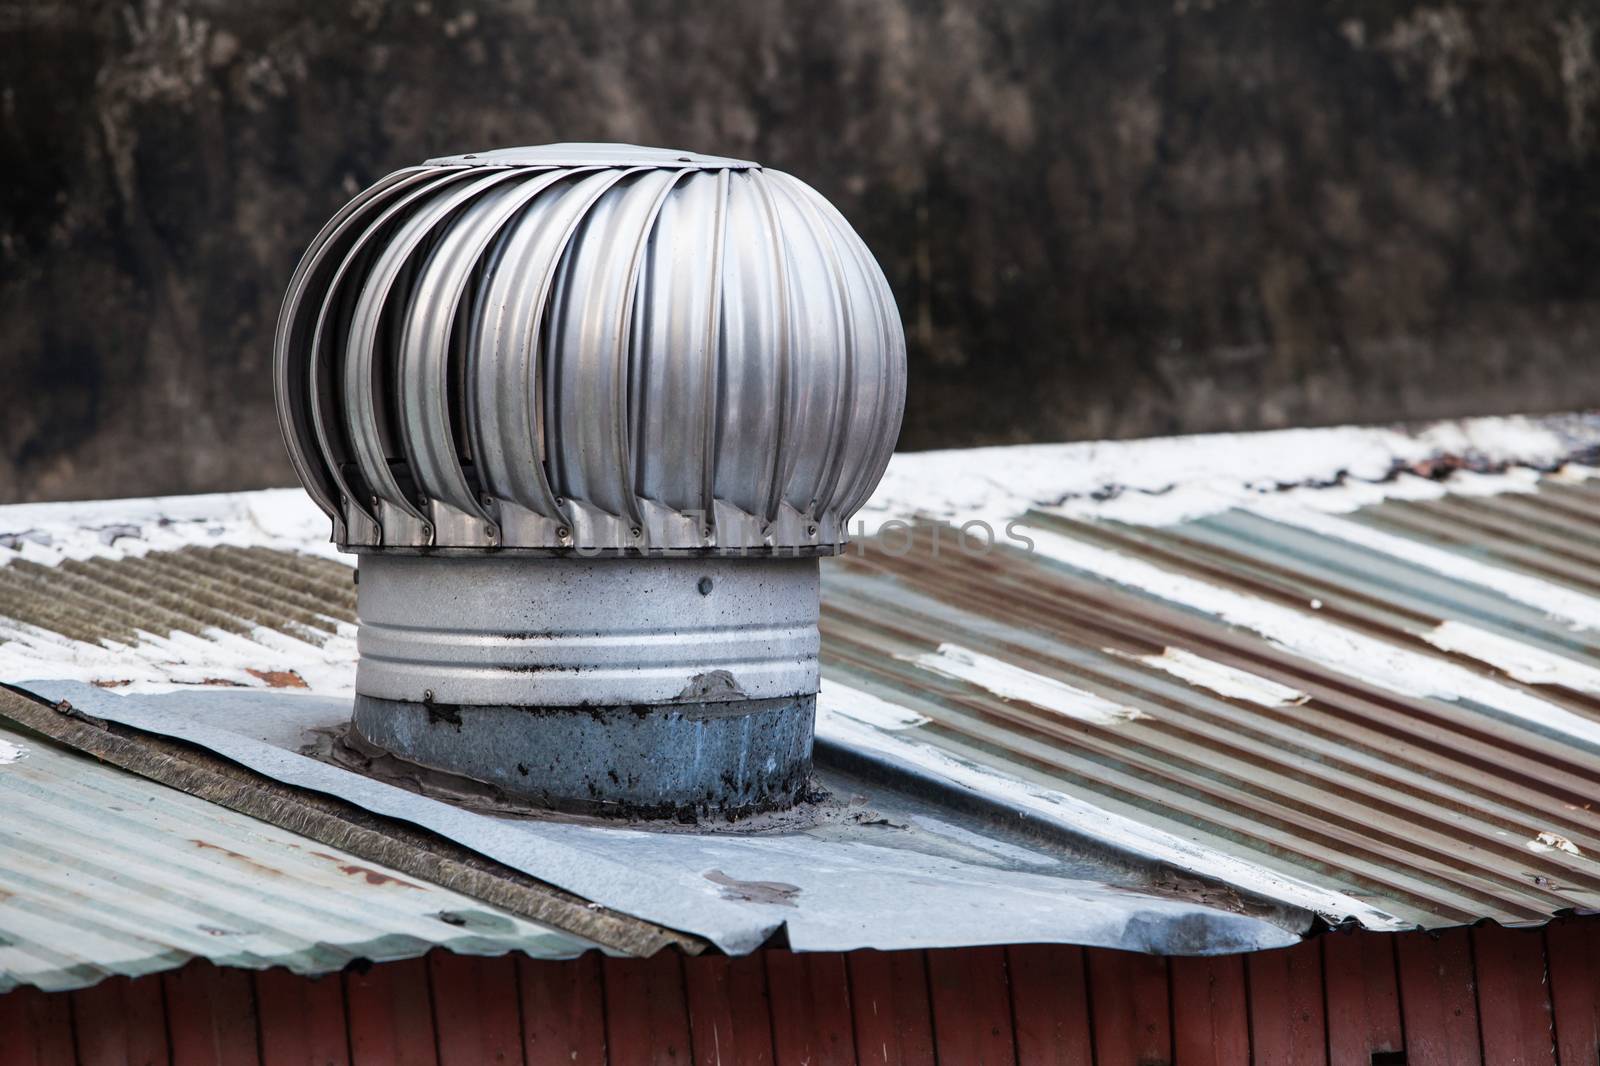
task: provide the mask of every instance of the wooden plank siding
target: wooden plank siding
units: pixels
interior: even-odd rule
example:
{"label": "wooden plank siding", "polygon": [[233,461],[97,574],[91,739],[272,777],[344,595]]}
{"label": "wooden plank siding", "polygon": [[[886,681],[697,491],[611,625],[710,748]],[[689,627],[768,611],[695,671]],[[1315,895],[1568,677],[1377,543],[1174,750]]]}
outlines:
{"label": "wooden plank siding", "polygon": [[[1471,935],[1468,929],[1451,929],[1434,936],[1408,935],[1395,938],[1400,987],[1403,991],[1402,1014],[1407,1066],[1484,1066],[1477,1002],[1476,970],[1471,948]],[[1564,1063],[1584,1060],[1563,1058]]]}
{"label": "wooden plank siding", "polygon": [[277,969],[255,973],[196,963],[160,976],[110,979],[89,989],[54,995],[26,988],[0,997],[0,1065],[251,1063],[261,1066],[445,1066],[455,1063],[759,1066],[1000,1063],[1018,1066],[1290,1066],[1296,1064],[1447,1066],[1594,1066],[1600,1059],[1600,919],[1568,918],[1531,931],[1493,927],[1388,935],[1337,931],[1285,950],[1219,958],[1163,958],[1076,947],[1028,945],[951,950],[801,954],[775,950],[740,959],[664,954],[645,960],[587,957],[570,962],[434,955],[308,980]]}

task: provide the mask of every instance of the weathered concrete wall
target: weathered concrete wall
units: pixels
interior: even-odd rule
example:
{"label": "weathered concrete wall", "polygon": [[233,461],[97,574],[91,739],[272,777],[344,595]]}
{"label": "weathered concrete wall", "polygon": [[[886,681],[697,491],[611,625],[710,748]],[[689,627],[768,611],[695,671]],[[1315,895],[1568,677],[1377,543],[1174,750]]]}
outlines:
{"label": "weathered concrete wall", "polygon": [[449,151],[554,140],[638,140],[760,159],[803,176],[840,204],[887,267],[913,346],[905,447],[1560,408],[1600,403],[1600,1],[1525,0],[1516,4],[1263,0],[835,0],[814,3],[587,0],[505,3],[147,0],[117,5],[38,0],[0,7],[0,381],[0,499],[166,492],[291,482],[270,409],[270,337],[279,297],[301,247],[345,197],[389,169]]}

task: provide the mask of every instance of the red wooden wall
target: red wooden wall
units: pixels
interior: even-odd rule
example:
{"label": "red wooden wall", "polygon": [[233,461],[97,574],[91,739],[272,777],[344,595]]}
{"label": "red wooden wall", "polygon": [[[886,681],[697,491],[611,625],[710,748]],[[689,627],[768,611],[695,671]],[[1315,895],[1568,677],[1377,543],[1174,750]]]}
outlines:
{"label": "red wooden wall", "polygon": [[316,980],[193,964],[162,976],[111,980],[83,992],[49,995],[27,990],[0,997],[0,1065],[72,1063],[447,1066],[488,1063],[753,1064],[824,1066],[841,1063],[1050,1064],[1057,1066],[1208,1066],[1212,1064],[1595,1066],[1600,1060],[1600,919],[1571,919],[1531,932],[1489,927],[1430,935],[1333,934],[1287,950],[1209,959],[1166,958],[1053,946],[801,955],[776,950],[745,958],[584,959],[556,964],[515,957],[476,959],[444,954]]}

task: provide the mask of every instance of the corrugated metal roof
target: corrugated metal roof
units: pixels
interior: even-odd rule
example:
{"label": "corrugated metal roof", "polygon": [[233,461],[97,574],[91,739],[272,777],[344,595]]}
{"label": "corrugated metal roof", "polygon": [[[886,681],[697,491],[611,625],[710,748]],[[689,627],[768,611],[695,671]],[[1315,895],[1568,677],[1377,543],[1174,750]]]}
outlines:
{"label": "corrugated metal roof", "polygon": [[[902,737],[1074,796],[1139,822],[1361,898],[1406,920],[1431,927],[1478,920],[1527,921],[1600,902],[1600,814],[1592,810],[1600,777],[1600,666],[1593,637],[1511,599],[1351,544],[1246,512],[1232,511],[1160,530],[1031,514],[1031,529],[1051,537],[1036,555],[1004,550],[960,566],[931,566],[926,552],[852,560],[829,573],[824,614],[824,657],[828,675],[930,719]],[[1497,560],[1526,551],[1534,538],[1467,541],[1466,527],[1413,504],[1383,504],[1353,518],[1367,528],[1405,527],[1424,543],[1455,542]],[[1309,636],[1235,623],[1199,608],[1212,588],[1220,611],[1241,596],[1303,618]],[[1101,551],[1195,583],[1168,598],[1153,579],[1141,587],[1115,583],[1092,568]],[[1052,706],[1051,684],[1098,698],[1127,713],[1090,717]],[[1453,693],[1427,675],[1446,668],[1485,681],[1485,694]],[[1600,490],[1546,489],[1566,506],[1588,506],[1600,522]],[[1343,662],[1318,657],[1312,641],[1371,640],[1333,649]],[[1600,549],[1600,538],[1573,530],[1573,552]],[[1503,503],[1472,500],[1473,518],[1504,512]],[[1573,562],[1572,584],[1595,578],[1594,567]],[[1380,663],[1391,648],[1416,656],[1416,662]],[[1019,675],[1042,691],[1032,699],[1016,686]]]}
{"label": "corrugated metal roof", "polygon": [[[326,795],[401,825],[412,825],[605,909],[687,934],[733,953],[750,952],[781,932],[797,951],[1018,942],[1063,942],[1177,953],[1212,953],[1280,946],[1296,939],[1314,920],[1308,906],[1339,915],[1364,908],[1359,902],[1281,877],[1270,899],[1186,880],[1081,839],[1019,820],[985,795],[964,796],[908,774],[853,773],[848,758],[823,758],[816,774],[822,797],[792,811],[700,827],[559,817],[505,817],[459,807],[304,754],[307,741],[340,728],[351,710],[347,700],[275,691],[187,689],[127,696],[80,682],[31,681],[26,686],[71,708],[40,723],[46,729],[68,720],[87,730],[97,718],[156,737],[176,737],[201,746],[293,793]],[[549,914],[553,925],[581,930],[590,910]],[[827,736],[838,736],[842,713],[829,711],[819,724]],[[860,701],[849,700],[850,714],[865,713]]]}
{"label": "corrugated metal roof", "polygon": [[[1600,537],[1600,490],[1581,464],[1600,444],[1600,419],[1567,418],[1446,424],[1420,432],[1342,430],[898,456],[866,517],[878,534],[824,567],[824,687],[818,726],[820,760],[946,805],[977,802],[1016,816],[1106,883],[1214,903],[1235,892],[1381,928],[1538,920],[1600,902],[1600,825],[1591,807],[1600,773]],[[304,683],[315,692],[348,695],[353,657],[344,573],[323,560],[322,530],[297,496],[272,494],[0,510],[0,556],[32,561],[35,592],[0,639],[0,680],[64,678],[110,685],[129,719],[182,721],[138,696],[205,681],[260,689]],[[695,837],[674,845],[635,832],[592,842],[599,853],[634,864],[634,884],[608,886],[643,909],[657,897],[694,888]],[[69,622],[100,626],[87,576],[62,560],[144,557],[114,579],[127,602],[117,633],[89,645],[41,610],[58,571],[83,596]],[[806,846],[756,833],[739,844],[769,879],[825,861],[828,832],[813,832]],[[889,911],[851,916],[864,943],[956,943],[973,932],[912,930]],[[260,566],[303,576],[285,583],[311,602],[279,600],[272,581],[230,600],[235,577]],[[987,521],[1003,545],[985,553],[960,550],[957,527]],[[193,598],[169,577],[198,559],[213,567]],[[138,613],[147,590],[174,595],[159,606],[188,625]],[[974,901],[993,888],[993,873],[969,877]],[[990,828],[992,846],[1016,846],[1009,829]],[[107,535],[130,512],[134,533]],[[686,881],[660,875],[681,861]]]}
{"label": "corrugated metal roof", "polygon": [[195,957],[246,969],[285,966],[297,973],[329,972],[357,959],[377,961],[415,957],[438,945],[463,954],[498,955],[520,950],[540,958],[568,958],[592,945],[465,896],[83,757],[30,734],[0,728],[0,965],[0,993],[23,984],[50,990],[82,987],[110,974],[137,975],[171,969]]}

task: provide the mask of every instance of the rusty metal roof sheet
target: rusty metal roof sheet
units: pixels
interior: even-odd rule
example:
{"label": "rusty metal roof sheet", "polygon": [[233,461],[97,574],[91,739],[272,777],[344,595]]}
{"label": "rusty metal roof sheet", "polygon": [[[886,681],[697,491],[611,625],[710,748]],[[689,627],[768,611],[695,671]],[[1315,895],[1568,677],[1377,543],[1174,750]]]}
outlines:
{"label": "rusty metal roof sheet", "polygon": [[[1145,867],[1147,888],[1168,892],[1176,876],[1192,897],[1233,891],[1377,928],[1533,921],[1600,902],[1600,817],[1592,810],[1600,771],[1600,481],[1590,479],[1600,419],[1453,422],[1421,431],[1339,430],[897,456],[867,516],[869,536],[824,569],[824,683],[818,728],[821,760],[946,804],[978,803],[1065,846]],[[39,564],[17,574],[48,586],[58,570],[87,598],[43,615],[54,594],[35,593],[0,636],[0,680],[73,679],[136,695],[210,682],[257,689],[304,683],[316,693],[349,694],[348,592],[290,496],[239,496],[0,510],[0,557]],[[142,556],[149,565],[118,580],[120,630],[99,634],[91,577],[62,560]],[[230,601],[225,591],[247,559],[323,582],[310,603],[275,598],[272,581]],[[909,934],[890,912],[860,916],[863,942],[887,948]],[[206,561],[213,584],[192,593],[156,583],[192,559]],[[147,583],[170,591],[159,618],[137,609]]]}
{"label": "rusty metal roof sheet", "polygon": [[[1592,636],[1514,600],[1337,539],[1251,514],[1234,511],[1160,530],[1031,514],[1042,550],[1033,555],[1008,550],[963,567],[930,567],[925,554],[854,561],[833,571],[827,589],[823,642],[829,676],[927,718],[915,731],[918,743],[1124,815],[1128,820],[1343,892],[1417,925],[1540,920],[1561,909],[1600,907],[1600,814],[1592,810],[1600,777],[1600,661]],[[1484,541],[1414,504],[1374,507],[1346,520],[1374,530],[1405,525],[1431,545],[1453,541],[1496,560],[1525,549],[1530,539]],[[1600,490],[1584,487],[1545,493],[1600,520]],[[1122,581],[1096,569],[1110,555],[1130,563]],[[1488,500],[1474,500],[1474,519],[1503,511]],[[1592,533],[1569,540],[1574,549],[1600,549]],[[1598,575],[1574,563],[1573,585]]]}
{"label": "rusty metal roof sheet", "polygon": [[0,727],[0,967],[0,993],[29,984],[48,990],[82,987],[111,974],[136,975],[170,969],[197,957],[237,967],[285,966],[298,973],[333,972],[355,959],[378,961],[413,957],[439,946],[464,954],[500,955],[516,949],[545,958],[575,957],[591,945],[462,895],[108,766],[31,735]]}

